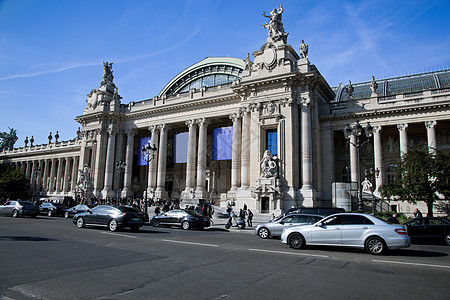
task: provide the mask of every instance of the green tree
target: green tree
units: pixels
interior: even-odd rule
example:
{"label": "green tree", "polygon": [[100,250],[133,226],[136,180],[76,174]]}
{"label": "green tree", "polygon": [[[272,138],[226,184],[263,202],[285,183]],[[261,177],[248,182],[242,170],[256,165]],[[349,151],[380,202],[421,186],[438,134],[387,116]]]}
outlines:
{"label": "green tree", "polygon": [[414,204],[420,201],[425,201],[428,209],[428,216],[433,216],[433,206],[435,201],[439,199],[438,194],[443,195],[448,199],[449,195],[450,165],[450,155],[439,152],[435,155],[431,154],[427,149],[412,149],[405,154],[398,166],[395,170],[393,176],[393,182],[387,185],[381,186],[381,196],[388,198],[393,198],[409,202]]}
{"label": "green tree", "polygon": [[22,199],[26,197],[29,190],[29,183],[22,171],[19,169],[11,170],[9,166],[2,165],[0,169],[0,197],[8,198],[13,199]]}

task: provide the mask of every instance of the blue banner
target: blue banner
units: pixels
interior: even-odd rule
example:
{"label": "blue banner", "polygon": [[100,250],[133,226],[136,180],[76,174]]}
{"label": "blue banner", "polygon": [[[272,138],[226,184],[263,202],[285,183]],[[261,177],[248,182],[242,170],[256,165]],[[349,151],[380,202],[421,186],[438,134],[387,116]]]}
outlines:
{"label": "blue banner", "polygon": [[231,126],[227,127],[215,128],[213,130],[213,139],[212,156],[212,160],[232,160],[232,151],[233,127]]}
{"label": "blue banner", "polygon": [[139,142],[138,157],[137,164],[138,166],[142,166],[147,165],[147,163],[144,159],[142,155],[141,150],[143,146],[148,144],[149,143],[151,139],[150,137],[145,137],[147,138],[140,138]]}
{"label": "blue banner", "polygon": [[189,132],[185,132],[181,133],[175,134],[173,136],[173,163],[186,163],[187,161],[188,138],[188,133]]}

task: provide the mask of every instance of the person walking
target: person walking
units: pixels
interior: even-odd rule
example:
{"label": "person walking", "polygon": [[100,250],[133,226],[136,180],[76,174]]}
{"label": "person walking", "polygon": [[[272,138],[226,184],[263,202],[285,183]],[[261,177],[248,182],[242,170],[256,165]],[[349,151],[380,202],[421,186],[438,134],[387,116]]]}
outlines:
{"label": "person walking", "polygon": [[387,221],[393,224],[400,224],[400,223],[397,217],[398,217],[397,214],[394,214],[388,218]]}
{"label": "person walking", "polygon": [[252,227],[252,224],[253,214],[249,208],[248,210],[248,217],[247,222],[249,227]]}
{"label": "person walking", "polygon": [[414,212],[414,217],[417,218],[422,218],[423,216],[421,212],[417,207]]}

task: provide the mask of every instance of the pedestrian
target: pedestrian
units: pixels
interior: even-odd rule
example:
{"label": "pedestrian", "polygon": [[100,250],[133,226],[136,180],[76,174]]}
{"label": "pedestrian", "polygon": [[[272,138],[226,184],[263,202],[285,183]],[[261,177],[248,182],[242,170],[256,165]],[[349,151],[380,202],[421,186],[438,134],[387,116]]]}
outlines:
{"label": "pedestrian", "polygon": [[246,203],[244,203],[243,208],[243,209],[246,213],[247,210],[247,206]]}
{"label": "pedestrian", "polygon": [[247,222],[249,227],[252,227],[252,224],[253,214],[249,208],[248,210],[248,217]]}
{"label": "pedestrian", "polygon": [[232,212],[231,206],[228,206],[226,210],[228,218],[232,217],[231,216],[231,212]]}
{"label": "pedestrian", "polygon": [[273,212],[270,220],[270,221],[274,220],[276,217],[274,213]]}
{"label": "pedestrian", "polygon": [[414,217],[417,218],[422,218],[423,216],[419,209],[417,207],[414,212]]}
{"label": "pedestrian", "polygon": [[242,209],[240,209],[239,216],[242,220],[245,220],[245,211]]}
{"label": "pedestrian", "polygon": [[398,217],[397,214],[394,214],[387,219],[387,220],[389,223],[396,224],[400,224],[400,223],[397,217]]}
{"label": "pedestrian", "polygon": [[160,213],[160,209],[159,205],[157,205],[154,211],[156,215],[159,215]]}

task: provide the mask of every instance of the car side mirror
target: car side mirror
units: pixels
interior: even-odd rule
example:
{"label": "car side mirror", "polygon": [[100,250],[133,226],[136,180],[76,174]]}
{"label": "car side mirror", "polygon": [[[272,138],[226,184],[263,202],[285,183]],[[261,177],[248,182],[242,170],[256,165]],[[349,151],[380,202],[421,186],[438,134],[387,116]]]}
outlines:
{"label": "car side mirror", "polygon": [[315,226],[319,227],[323,227],[324,226],[322,222],[319,222],[318,224],[317,222]]}
{"label": "car side mirror", "polygon": [[89,209],[88,211],[91,215],[92,214],[92,210]]}
{"label": "car side mirror", "polygon": [[285,224],[284,221],[280,221],[279,224],[284,225]]}

